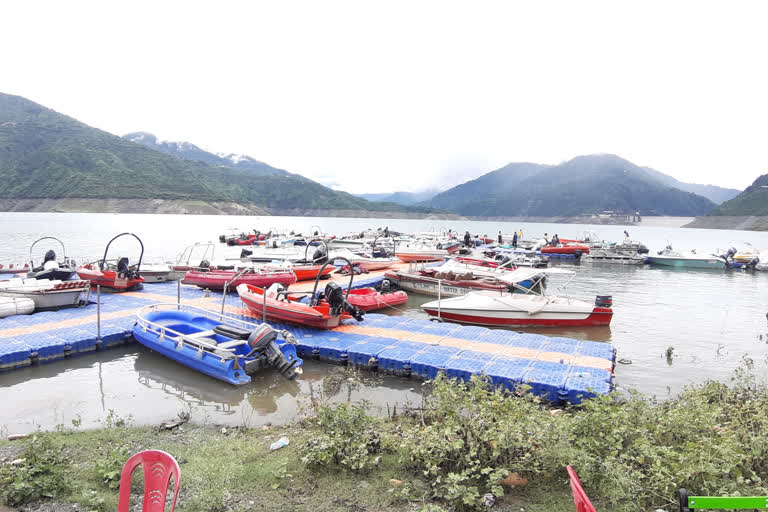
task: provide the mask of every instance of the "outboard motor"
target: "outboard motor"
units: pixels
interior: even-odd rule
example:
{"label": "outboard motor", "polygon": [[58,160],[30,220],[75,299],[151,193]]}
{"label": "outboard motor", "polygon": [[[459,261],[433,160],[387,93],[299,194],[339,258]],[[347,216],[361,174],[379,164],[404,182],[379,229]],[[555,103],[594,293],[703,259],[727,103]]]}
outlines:
{"label": "outboard motor", "polygon": [[645,254],[649,253],[649,249],[645,246],[646,245],[640,244],[637,249],[637,253],[640,254]]}
{"label": "outboard motor", "polygon": [[388,279],[384,279],[381,283],[380,287],[380,291],[382,294],[389,293],[391,290],[392,282]]}
{"label": "outboard motor", "polygon": [[314,251],[312,258],[313,262],[317,264],[323,264],[328,262],[328,257],[327,253],[322,246]]}
{"label": "outboard motor", "polygon": [[56,261],[56,253],[52,250],[48,250],[45,254],[43,264],[44,264],[50,261]]}
{"label": "outboard motor", "polygon": [[[255,354],[263,357],[267,366],[275,367],[283,376],[289,379],[293,379],[302,373],[301,367],[295,367],[299,360],[296,358],[289,360],[280,349],[275,342],[278,336],[277,331],[267,324],[261,324],[258,328],[253,331],[248,338],[247,343],[251,348],[251,350],[247,357]],[[244,370],[248,373],[249,367]]]}
{"label": "outboard motor", "polygon": [[324,291],[324,296],[330,307],[331,311],[331,315],[337,315],[344,311],[345,311],[352,315],[357,321],[362,321],[364,313],[363,311],[347,302],[344,296],[344,292],[338,284],[334,282],[328,282]]}
{"label": "outboard motor", "polygon": [[209,269],[210,267],[210,262],[207,260],[205,259],[201,261],[199,265],[199,268],[204,269]]}
{"label": "outboard motor", "polygon": [[117,274],[122,277],[129,278],[130,271],[129,266],[129,261],[127,257],[120,257],[117,262]]}
{"label": "outboard motor", "polygon": [[219,235],[219,241],[222,243],[226,242],[226,236],[222,234],[223,235]]}
{"label": "outboard motor", "polygon": [[598,295],[596,298],[595,302],[595,306],[603,308],[611,308],[612,306],[612,296],[602,295]]}
{"label": "outboard motor", "polygon": [[245,258],[253,254],[253,251],[248,249],[241,249],[240,258]]}

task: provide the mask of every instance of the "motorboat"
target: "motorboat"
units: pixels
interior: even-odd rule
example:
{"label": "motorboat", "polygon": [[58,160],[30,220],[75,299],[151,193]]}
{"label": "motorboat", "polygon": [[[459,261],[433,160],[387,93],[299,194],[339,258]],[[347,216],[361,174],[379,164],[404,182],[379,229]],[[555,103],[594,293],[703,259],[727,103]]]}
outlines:
{"label": "motorboat", "polygon": [[187,305],[171,304],[155,304],[139,309],[133,335],[138,342],[156,352],[206,375],[234,385],[243,385],[252,381],[250,376],[265,368],[275,368],[288,379],[293,379],[301,375],[303,361],[296,355],[295,340],[288,331],[277,331],[267,324],[255,324],[215,312]]}
{"label": "motorboat", "polygon": [[87,304],[90,294],[90,282],[81,280],[74,280],[66,281],[28,278],[24,279],[17,278],[4,281],[0,281],[0,296],[7,297],[28,298],[34,301],[35,310],[49,310],[70,307],[79,307]]}
{"label": "motorboat", "polygon": [[584,254],[590,254],[590,247],[584,244],[572,242],[567,242],[565,243],[560,243],[556,245],[545,245],[538,250],[543,254],[557,254],[572,255],[577,258],[581,257]]}
{"label": "motorboat", "polygon": [[[27,274],[27,278],[57,280],[68,280],[76,270],[76,265],[75,261],[66,256],[66,250],[62,241],[54,237],[43,237],[33,242],[30,248],[30,265],[31,269]],[[62,249],[60,261],[56,253],[53,249],[49,249],[45,254],[42,262],[39,266],[35,266],[33,252],[35,245],[46,240],[52,240],[59,243]]]}
{"label": "motorboat", "polygon": [[613,263],[633,265],[643,264],[647,258],[644,255],[638,254],[637,250],[627,250],[616,246],[598,248],[592,248],[590,253],[587,257],[588,261],[604,263]]}
{"label": "motorboat", "polygon": [[393,291],[379,291],[370,287],[360,288],[350,290],[347,299],[349,303],[366,312],[397,306],[407,303],[408,299],[407,293],[401,290]]}
{"label": "motorboat", "polygon": [[147,283],[157,283],[173,281],[177,281],[183,278],[186,272],[182,270],[175,270],[172,264],[159,261],[154,262],[145,262],[142,266],[141,271],[141,275]]}
{"label": "motorboat", "polygon": [[31,269],[29,263],[24,263],[22,264],[10,264],[8,265],[0,264],[0,274],[15,274],[28,273]]}
{"label": "motorboat", "polygon": [[215,290],[232,289],[241,284],[250,284],[256,286],[266,287],[275,283],[279,283],[287,286],[297,281],[296,275],[292,270],[284,268],[254,267],[248,267],[238,270],[188,270],[181,282],[185,284],[195,285],[201,288]]}
{"label": "motorboat", "polygon": [[[137,235],[126,232],[116,236],[108,242],[102,259],[76,268],[76,272],[81,279],[90,281],[92,287],[99,286],[105,291],[112,292],[122,292],[140,289],[144,281],[140,274],[140,268],[144,251],[143,243]],[[128,257],[118,257],[115,261],[107,258],[110,246],[118,238],[131,235],[139,242],[141,252],[137,264],[131,267]]]}
{"label": "motorboat", "polygon": [[683,268],[698,268],[721,269],[725,268],[725,262],[723,258],[714,254],[697,253],[695,249],[687,252],[682,252],[674,250],[670,244],[663,250],[654,255],[647,255],[646,262],[653,265],[669,266]]}
{"label": "motorboat", "polygon": [[[339,326],[343,320],[355,319],[359,321],[363,319],[364,312],[348,302],[353,276],[350,276],[350,283],[345,293],[337,283],[333,282],[327,283],[323,292],[318,295],[317,290],[319,278],[316,278],[312,293],[308,296],[303,292],[288,292],[285,286],[275,284],[268,288],[245,284],[238,285],[236,289],[242,301],[249,310],[258,317],[264,316],[268,319],[280,322],[285,322],[322,329],[328,329]],[[301,297],[296,295],[302,293]]]}
{"label": "motorboat", "polygon": [[390,257],[374,257],[368,253],[355,254],[351,251],[346,249],[333,251],[329,257],[330,261],[335,261],[343,257],[347,259],[353,266],[358,266],[369,271],[381,270],[389,268],[402,261],[400,258]]}
{"label": "motorboat", "polygon": [[397,247],[395,254],[402,262],[424,262],[443,261],[449,256],[449,252],[446,250],[441,248],[426,246],[420,246],[415,246]]}
{"label": "motorboat", "polygon": [[29,314],[33,313],[35,309],[35,303],[31,298],[25,297],[0,296],[0,318],[16,315]]}
{"label": "motorboat", "polygon": [[609,325],[613,316],[611,296],[598,296],[594,304],[565,297],[507,293],[499,295],[489,295],[473,292],[462,296],[433,301],[424,304],[420,307],[429,315],[444,321],[473,325],[496,327],[549,326],[602,326]]}

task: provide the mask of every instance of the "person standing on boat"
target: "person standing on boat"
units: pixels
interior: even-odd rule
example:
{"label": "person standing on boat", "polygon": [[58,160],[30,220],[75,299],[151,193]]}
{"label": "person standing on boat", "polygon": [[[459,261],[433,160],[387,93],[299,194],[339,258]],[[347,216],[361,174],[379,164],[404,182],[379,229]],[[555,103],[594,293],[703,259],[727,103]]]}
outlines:
{"label": "person standing on boat", "polygon": [[466,231],[464,237],[464,242],[465,246],[469,247],[471,244],[471,237],[469,231]]}
{"label": "person standing on boat", "polygon": [[521,242],[523,238],[523,230],[521,229],[520,228],[518,234],[518,238]]}
{"label": "person standing on boat", "polygon": [[552,239],[552,242],[551,242],[553,246],[557,246],[559,243],[559,238],[557,234],[555,234]]}
{"label": "person standing on boat", "polygon": [[502,233],[503,232],[499,231],[498,236],[498,244],[501,245],[502,243]]}
{"label": "person standing on boat", "polygon": [[545,245],[550,245],[550,239],[548,235],[549,234],[545,232],[544,237]]}
{"label": "person standing on boat", "polygon": [[518,238],[518,233],[514,231],[512,241],[512,246],[513,248],[517,248]]}

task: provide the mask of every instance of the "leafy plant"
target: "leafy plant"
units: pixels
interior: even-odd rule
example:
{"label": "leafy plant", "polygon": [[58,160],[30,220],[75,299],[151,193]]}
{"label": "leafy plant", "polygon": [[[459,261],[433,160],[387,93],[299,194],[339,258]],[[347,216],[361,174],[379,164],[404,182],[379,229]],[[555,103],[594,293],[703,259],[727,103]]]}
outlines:
{"label": "leafy plant", "polygon": [[97,460],[95,464],[95,470],[100,481],[105,484],[108,488],[113,490],[119,488],[122,467],[131,455],[129,448],[125,446],[117,446],[108,452],[105,457]]}
{"label": "leafy plant", "polygon": [[320,407],[317,416],[314,421],[319,429],[323,434],[307,441],[302,448],[302,461],[309,466],[340,466],[352,471],[361,472],[370,470],[380,462],[379,454],[382,450],[382,434],[375,426],[373,419],[367,415],[363,406],[352,404],[341,404],[334,408],[327,405]]}
{"label": "leafy plant", "polygon": [[54,445],[50,435],[40,435],[36,434],[29,440],[26,448],[21,457],[22,462],[0,467],[0,502],[12,506],[17,506],[31,502],[59,497],[68,493],[71,485],[68,476],[68,462],[64,457],[60,448]]}

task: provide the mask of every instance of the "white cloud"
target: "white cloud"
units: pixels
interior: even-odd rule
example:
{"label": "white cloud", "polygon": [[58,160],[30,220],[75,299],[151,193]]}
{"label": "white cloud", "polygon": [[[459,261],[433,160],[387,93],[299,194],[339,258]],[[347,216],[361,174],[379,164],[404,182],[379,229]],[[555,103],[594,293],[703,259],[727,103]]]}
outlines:
{"label": "white cloud", "polygon": [[240,153],[313,179],[330,179],[350,191],[417,190],[478,175],[513,161],[556,163],[580,154],[608,151],[687,181],[743,188],[768,169],[765,146],[768,111],[768,69],[763,64],[768,35],[763,26],[768,9],[764,2],[743,2],[733,5],[702,1],[624,3],[612,1],[568,2],[271,2],[133,2],[126,4],[95,2],[14,2],[4,6],[4,25],[0,38],[4,51],[1,91],[18,94],[118,135],[138,130],[220,151]]}

